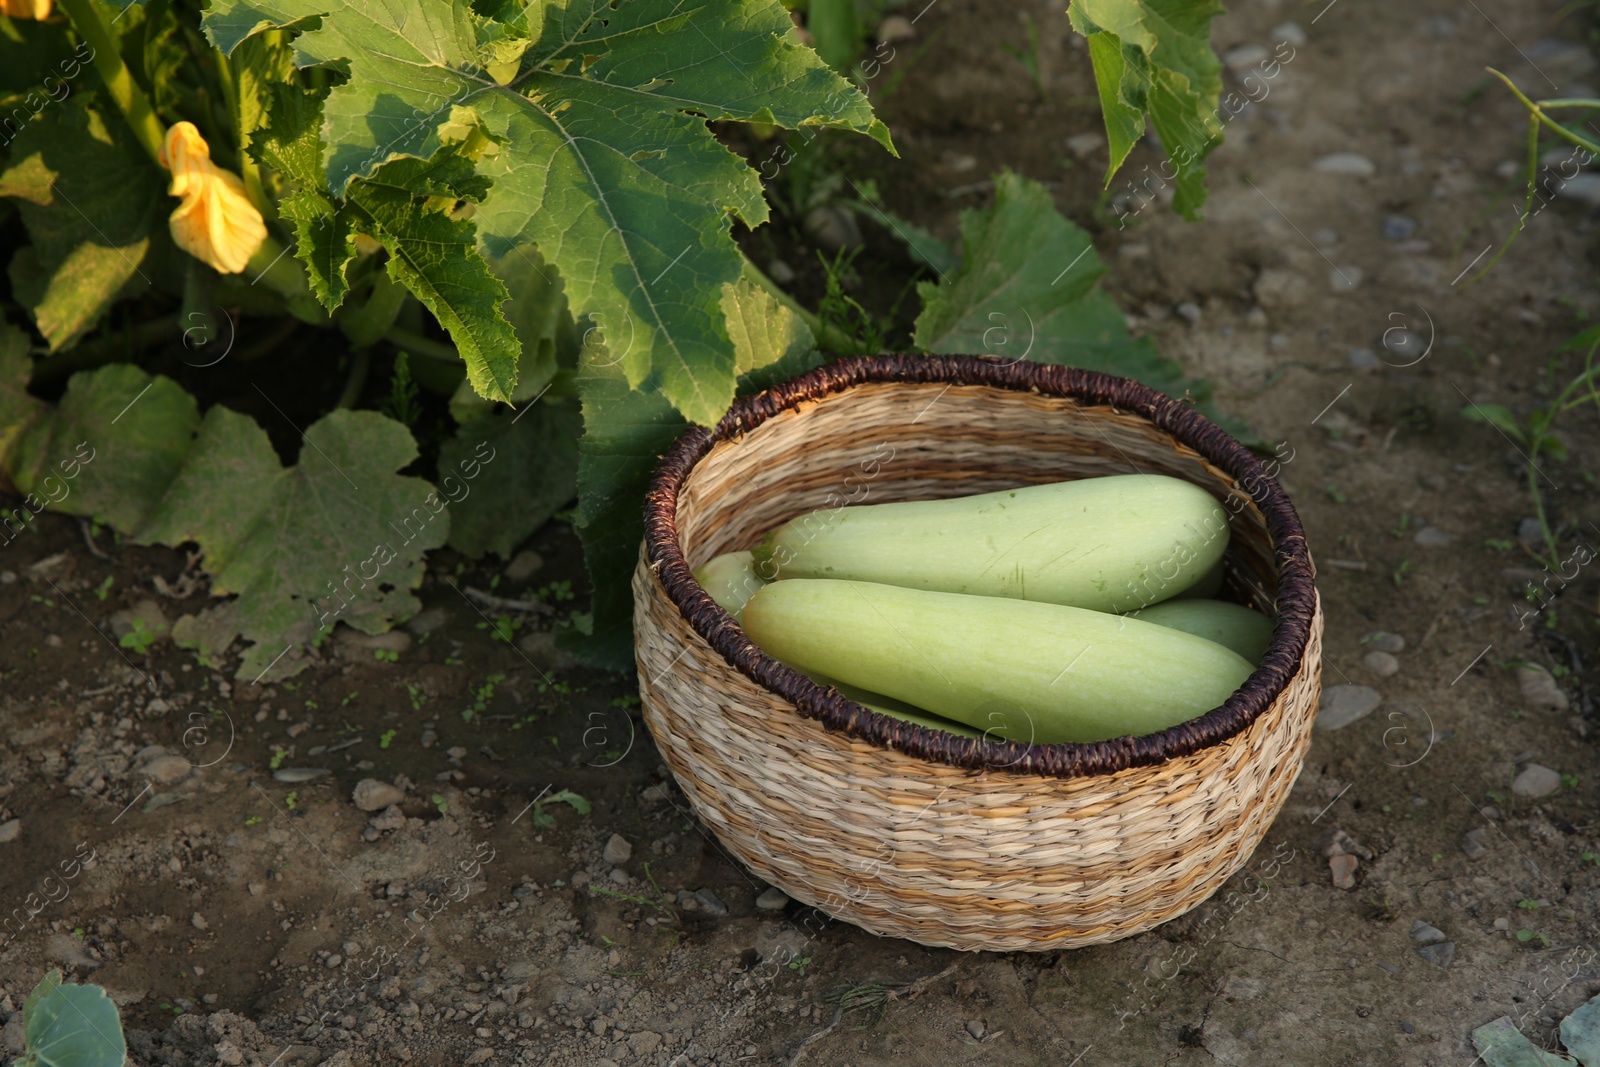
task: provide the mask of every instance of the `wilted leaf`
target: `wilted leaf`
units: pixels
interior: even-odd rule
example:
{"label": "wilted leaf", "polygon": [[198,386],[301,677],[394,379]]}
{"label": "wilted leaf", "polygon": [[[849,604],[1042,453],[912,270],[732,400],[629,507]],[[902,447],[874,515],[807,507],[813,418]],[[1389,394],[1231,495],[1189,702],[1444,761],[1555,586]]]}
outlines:
{"label": "wilted leaf", "polygon": [[1580,1006],[1560,1023],[1560,1038],[1567,1051],[1574,1056],[1586,1067],[1600,1067],[1600,995]]}
{"label": "wilted leaf", "polygon": [[1472,1041],[1486,1067],[1577,1067],[1577,1062],[1563,1055],[1542,1051],[1519,1032],[1507,1017],[1503,1016],[1472,1031]]}

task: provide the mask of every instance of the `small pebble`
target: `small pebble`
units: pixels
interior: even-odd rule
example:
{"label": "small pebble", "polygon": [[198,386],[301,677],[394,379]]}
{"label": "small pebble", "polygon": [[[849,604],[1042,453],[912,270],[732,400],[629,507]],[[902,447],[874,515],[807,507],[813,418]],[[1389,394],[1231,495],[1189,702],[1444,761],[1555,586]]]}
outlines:
{"label": "small pebble", "polygon": [[0,843],[8,843],[15,840],[21,833],[21,823],[19,818],[15,818],[0,824]]}
{"label": "small pebble", "polygon": [[152,782],[159,785],[170,784],[188,777],[194,769],[193,765],[187,760],[175,754],[163,754],[154,757],[144,764],[141,772]]}
{"label": "small pebble", "polygon": [[1376,173],[1376,168],[1371,160],[1360,154],[1348,152],[1338,152],[1319,157],[1312,166],[1315,172],[1346,176],[1369,177]]}
{"label": "small pebble", "polygon": [[1359,863],[1357,857],[1343,853],[1339,853],[1329,857],[1328,864],[1330,870],[1332,885],[1336,888],[1343,890],[1353,889],[1355,885],[1354,875]]}
{"label": "small pebble", "polygon": [[865,242],[859,226],[852,214],[834,204],[823,204],[808,211],[802,222],[802,227],[809,238],[824,251],[835,252],[862,246]]}
{"label": "small pebble", "polygon": [[1182,318],[1192,326],[1199,323],[1201,316],[1201,309],[1193,302],[1186,301],[1178,304],[1175,310],[1177,315]]}
{"label": "small pebble", "polygon": [[786,285],[793,282],[797,276],[793,268],[782,259],[774,259],[767,265],[767,274],[775,282],[780,285]]}
{"label": "small pebble", "polygon": [[203,931],[208,930],[208,922],[201,913],[197,912],[191,916],[191,924],[196,930]]}
{"label": "small pebble", "polygon": [[420,613],[405,623],[406,630],[419,636],[435,631],[450,620],[452,613],[441,607],[432,607]]}
{"label": "small pebble", "polygon": [[1415,220],[1406,216],[1398,215],[1386,215],[1382,222],[1382,233],[1385,238],[1392,241],[1403,241],[1412,237],[1416,233],[1417,225]]}
{"label": "small pebble", "polygon": [[1520,520],[1516,536],[1521,540],[1530,544],[1543,544],[1542,528],[1537,518],[1530,517]]}
{"label": "small pebble", "polygon": [[703,888],[695,892],[694,898],[705,911],[716,916],[724,916],[728,914],[728,908],[710,888]]}
{"label": "small pebble", "polygon": [[1511,789],[1515,795],[1530,798],[1543,797],[1555,792],[1562,787],[1561,773],[1538,764],[1529,764],[1514,778]]}
{"label": "small pebble", "polygon": [[1099,151],[1105,143],[1105,138],[1098,132],[1087,132],[1068,137],[1065,144],[1075,157],[1082,158],[1090,156]]}
{"label": "small pebble", "polygon": [[1413,539],[1416,544],[1426,547],[1446,547],[1452,544],[1455,539],[1452,534],[1433,526],[1425,526],[1414,535]]}
{"label": "small pebble", "polygon": [[615,866],[625,864],[632,857],[633,847],[630,842],[618,834],[614,833],[605,844],[602,857],[606,863]]}
{"label": "small pebble", "polygon": [[780,890],[775,887],[770,887],[756,898],[755,905],[757,909],[765,911],[783,911],[790,902],[790,898]]}
{"label": "small pebble", "polygon": [[1412,923],[1411,935],[1414,940],[1422,944],[1431,944],[1444,941],[1447,935],[1435,927],[1418,918]]}
{"label": "small pebble", "polygon": [[1397,673],[1399,669],[1399,663],[1395,656],[1389,653],[1374,650],[1363,656],[1362,663],[1369,670],[1381,677],[1388,677]]}
{"label": "small pebble", "polygon": [[426,749],[431,748],[436,741],[438,736],[435,730],[429,729],[425,729],[420,736],[419,742],[422,748]]}
{"label": "small pebble", "polygon": [[1400,1025],[1401,1030],[1408,1035],[1412,1035],[1416,1033],[1416,1029],[1414,1025],[1409,1022],[1402,1021]]}
{"label": "small pebble", "polygon": [[1308,40],[1306,33],[1296,22],[1288,21],[1272,29],[1271,36],[1274,40],[1288,43],[1293,46],[1300,46],[1306,44]]}
{"label": "small pebble", "polygon": [[1387,354],[1385,361],[1392,366],[1409,366],[1423,358],[1428,349],[1428,343],[1421,336],[1410,330],[1398,327],[1391,327],[1384,332],[1381,343]]}
{"label": "small pebble", "polygon": [[1443,969],[1448,968],[1454,960],[1456,947],[1454,942],[1446,941],[1435,944],[1430,944],[1419,948],[1415,951],[1423,959]]}
{"label": "small pebble", "polygon": [[1385,631],[1373,631],[1363,636],[1362,643],[1375,651],[1390,653],[1398,653],[1404,650],[1406,646],[1404,638],[1397,634]]}
{"label": "small pebble", "polygon": [[983,1022],[978,1019],[968,1020],[965,1024],[965,1028],[969,1035],[976,1040],[981,1040],[985,1032],[985,1027]]}
{"label": "small pebble", "polygon": [[1569,709],[1570,700],[1554,678],[1544,667],[1534,664],[1518,665],[1515,673],[1520,694],[1524,702],[1530,706],[1562,711]]}
{"label": "small pebble", "polygon": [[299,783],[314,780],[330,773],[327,768],[306,768],[293,767],[289,768],[281,768],[273,773],[274,780],[285,783]]}
{"label": "small pebble", "polygon": [[1229,49],[1222,54],[1221,58],[1225,66],[1236,74],[1241,74],[1247,72],[1269,57],[1270,53],[1264,46],[1253,44],[1245,44]]}
{"label": "small pebble", "polygon": [[1464,834],[1459,845],[1462,852],[1471,860],[1476,860],[1487,852],[1487,847],[1483,840],[1487,832],[1487,827],[1479,827]]}
{"label": "small pebble", "polygon": [[901,15],[891,15],[884,18],[878,25],[875,38],[880,42],[891,43],[913,39],[916,35],[916,30],[912,21]]}
{"label": "small pebble", "polygon": [[1360,369],[1375,369],[1380,365],[1377,357],[1369,348],[1354,348],[1347,353],[1347,360],[1350,366]]}
{"label": "small pebble", "polygon": [[1382,701],[1381,693],[1371,687],[1355,685],[1337,685],[1324,688],[1314,726],[1318,729],[1330,731],[1340,729],[1370,714]]}
{"label": "small pebble", "polygon": [[615,883],[624,885],[628,883],[629,877],[626,871],[619,867],[613,867],[608,875],[609,879]]}
{"label": "small pebble", "polygon": [[369,778],[361,780],[353,789],[352,800],[359,809],[366,812],[377,812],[403,801],[405,795],[403,791],[388,783]]}
{"label": "small pebble", "polygon": [[1329,274],[1330,286],[1335,292],[1345,292],[1352,291],[1360,285],[1365,273],[1358,267],[1351,265],[1333,268]]}
{"label": "small pebble", "polygon": [[544,567],[544,560],[541,554],[536,551],[530,549],[518,552],[507,566],[504,572],[505,576],[510,582],[523,582]]}

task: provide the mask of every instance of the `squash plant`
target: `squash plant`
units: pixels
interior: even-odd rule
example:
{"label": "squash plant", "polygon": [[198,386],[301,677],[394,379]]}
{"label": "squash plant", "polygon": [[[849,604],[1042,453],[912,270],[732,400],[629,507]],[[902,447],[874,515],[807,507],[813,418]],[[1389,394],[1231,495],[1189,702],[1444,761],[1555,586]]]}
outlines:
{"label": "squash plant", "polygon": [[[770,213],[759,173],[715,137],[709,121],[855,133],[895,151],[862,86],[823,64],[777,0],[446,0],[209,0],[61,0],[25,5],[44,18],[0,18],[0,195],[11,231],[26,237],[9,262],[10,298],[0,330],[0,468],[23,500],[0,513],[8,544],[46,507],[105,523],[134,543],[195,544],[217,603],[174,628],[174,638],[213,661],[242,639],[238,678],[290,675],[338,621],[375,634],[414,614],[425,552],[438,547],[503,555],[574,497],[596,595],[572,636],[594,662],[629,662],[627,575],[638,548],[642,488],[657,455],[689,423],[713,424],[737,395],[851,349],[742,257],[731,224],[759,227]],[[991,351],[996,314],[1031,323],[1027,359],[1062,359],[1135,376],[1181,394],[1199,388],[1129,333],[1096,281],[1103,271],[1086,234],[1059,215],[1041,186],[1001,174],[993,206],[963,217],[964,258],[927,284],[913,342],[924,352]],[[1179,171],[1179,210],[1197,211],[1219,80],[1207,40],[1215,1],[1075,0],[1072,24],[1089,38],[1117,168],[1150,114]],[[304,326],[328,329],[344,357],[338,402],[303,430],[297,462],[285,467],[260,424],[218,402],[206,409],[172,379],[139,369],[146,346],[182,341],[199,367],[232,354],[268,382],[273,340]],[[410,376],[450,390],[454,436],[420,444],[402,420]],[[399,351],[387,411],[355,409],[374,357]],[[436,482],[407,473],[421,456]]]}

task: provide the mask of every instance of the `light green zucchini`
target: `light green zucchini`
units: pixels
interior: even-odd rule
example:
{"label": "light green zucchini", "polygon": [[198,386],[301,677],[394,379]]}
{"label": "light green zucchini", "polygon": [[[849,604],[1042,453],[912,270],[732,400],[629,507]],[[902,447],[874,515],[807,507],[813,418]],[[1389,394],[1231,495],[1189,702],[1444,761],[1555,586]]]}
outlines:
{"label": "light green zucchini", "polygon": [[1176,599],[1130,613],[1128,617],[1168,627],[1208,639],[1232,650],[1253,664],[1259,663],[1270,642],[1274,626],[1271,618],[1238,604],[1208,599]]}
{"label": "light green zucchini", "polygon": [[939,500],[877,504],[822,511],[798,518],[775,530],[756,551],[756,563],[775,567],[777,577],[847,579],[922,589],[1064,604],[1110,612],[1131,611],[1172,597],[1201,579],[1220,559],[1228,543],[1227,513],[1207,491],[1179,479],[1156,475],[1118,475]]}
{"label": "light green zucchini", "polygon": [[714,601],[738,621],[749,598],[766,583],[758,574],[750,550],[720,554],[693,571],[693,575]]}
{"label": "light green zucchini", "polygon": [[1152,623],[1070,606],[912,589],[864,582],[804,579],[775,582],[756,592],[744,609],[743,627],[756,645],[783,662],[882,694],[1001,737],[1037,744],[1147,735],[1190,719],[1221,705],[1253,671],[1250,663],[1230,650],[1206,639]]}
{"label": "light green zucchini", "polygon": [[832,686],[845,698],[881,714],[916,724],[953,733],[964,737],[981,738],[984,734],[963,724],[931,714],[898,700],[845,683],[813,671],[803,671],[821,686]]}

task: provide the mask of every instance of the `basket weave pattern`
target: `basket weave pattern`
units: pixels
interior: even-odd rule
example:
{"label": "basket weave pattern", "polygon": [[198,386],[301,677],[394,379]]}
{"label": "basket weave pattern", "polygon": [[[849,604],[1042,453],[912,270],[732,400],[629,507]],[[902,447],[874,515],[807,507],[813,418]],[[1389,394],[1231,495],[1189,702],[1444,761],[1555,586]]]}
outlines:
{"label": "basket weave pattern", "polygon": [[[658,478],[647,513],[651,526],[634,583],[636,648],[644,717],[669,767],[702,821],[753,872],[794,898],[878,934],[960,949],[1043,950],[1117,940],[1175,918],[1205,900],[1247,861],[1288,795],[1309,743],[1319,684],[1321,617],[1298,524],[1274,485],[1239,488],[1237,447],[1224,460],[1234,475],[1142,414],[1093,396],[1082,373],[1034,366],[1047,391],[1020,390],[982,360],[917,358],[918,381],[902,381],[893,360],[865,360],[816,372],[795,390],[745,403],[703,440],[679,442],[677,475]],[[768,530],[800,514],[845,504],[945,497],[1136,469],[1184,478],[1210,489],[1231,511],[1227,588],[1235,598],[1277,611],[1281,622],[1261,671],[1222,710],[1137,744],[1027,746],[960,739],[873,715],[763,657],[720,609],[706,607],[679,569],[755,543]],[[1173,417],[1210,427],[1184,410]]]}

